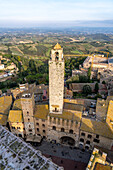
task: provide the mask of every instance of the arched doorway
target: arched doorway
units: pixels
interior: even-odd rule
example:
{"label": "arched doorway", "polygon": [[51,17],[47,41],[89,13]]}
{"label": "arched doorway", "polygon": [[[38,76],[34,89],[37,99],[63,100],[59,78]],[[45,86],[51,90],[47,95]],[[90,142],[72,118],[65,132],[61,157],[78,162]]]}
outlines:
{"label": "arched doorway", "polygon": [[66,136],[64,136],[60,138],[61,145],[62,144],[73,146],[75,145],[75,140],[73,138]]}

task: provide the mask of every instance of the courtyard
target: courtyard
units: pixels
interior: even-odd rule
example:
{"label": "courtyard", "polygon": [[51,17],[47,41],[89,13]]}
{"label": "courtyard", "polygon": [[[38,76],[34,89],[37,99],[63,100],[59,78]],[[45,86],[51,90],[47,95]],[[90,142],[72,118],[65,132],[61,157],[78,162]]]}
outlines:
{"label": "courtyard", "polygon": [[35,146],[35,149],[37,149],[41,151],[43,153],[41,154],[48,155],[49,155],[49,157],[55,156],[56,157],[67,159],[79,162],[85,163],[87,164],[89,160],[91,153],[90,151],[87,151],[76,148],[77,147],[65,146],[60,144],[50,143],[46,141],[42,141],[41,145],[39,146]]}

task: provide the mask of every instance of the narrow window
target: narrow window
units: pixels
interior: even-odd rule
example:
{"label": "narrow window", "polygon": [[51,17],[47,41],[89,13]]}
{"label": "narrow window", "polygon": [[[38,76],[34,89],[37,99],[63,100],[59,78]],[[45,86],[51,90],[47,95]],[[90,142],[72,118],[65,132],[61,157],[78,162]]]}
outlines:
{"label": "narrow window", "polygon": [[70,134],[73,134],[73,130],[71,128],[69,131]]}
{"label": "narrow window", "polygon": [[56,128],[57,127],[53,126],[53,130],[56,130]]}
{"label": "narrow window", "polygon": [[61,128],[61,132],[64,132],[65,131],[64,128]]}

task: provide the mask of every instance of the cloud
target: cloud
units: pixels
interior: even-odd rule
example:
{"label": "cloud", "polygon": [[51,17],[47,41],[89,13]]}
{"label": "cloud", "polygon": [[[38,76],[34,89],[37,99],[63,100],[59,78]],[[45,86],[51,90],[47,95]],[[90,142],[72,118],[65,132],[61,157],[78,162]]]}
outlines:
{"label": "cloud", "polygon": [[72,21],[73,20],[98,20],[113,19],[113,1],[111,0],[106,0],[108,1],[102,0],[56,0],[29,0],[18,0],[20,1],[12,0],[0,0],[0,8],[1,6],[0,13],[0,21],[6,20],[13,21],[30,21],[28,22],[35,21],[60,21],[64,20],[64,21],[68,20]]}

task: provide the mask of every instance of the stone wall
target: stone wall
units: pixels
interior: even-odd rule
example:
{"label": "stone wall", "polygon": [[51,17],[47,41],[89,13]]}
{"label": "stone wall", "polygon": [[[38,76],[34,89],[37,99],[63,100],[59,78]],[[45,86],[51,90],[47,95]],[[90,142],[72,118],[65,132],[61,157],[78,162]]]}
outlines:
{"label": "stone wall", "polygon": [[[92,149],[95,145],[101,147],[108,149],[112,149],[111,148],[113,144],[113,139],[107,138],[99,135],[93,134],[95,133],[91,133],[84,131],[80,131],[79,143],[79,147],[81,145],[85,150],[86,146],[90,149]],[[84,133],[85,135],[86,136],[83,135]],[[96,142],[94,140],[95,138]]]}
{"label": "stone wall", "polygon": [[55,141],[58,143],[61,143],[61,140],[60,139],[65,136],[66,138],[66,136],[74,139],[75,141],[75,146],[78,146],[79,132],[80,122],[73,121],[69,120],[65,120],[52,117],[49,117],[48,115],[48,121],[47,136],[47,140],[50,141],[54,140]]}
{"label": "stone wall", "polygon": [[35,122],[35,129],[36,135],[38,135],[42,137],[43,138],[47,138],[47,128],[48,128],[47,124],[47,120],[35,118],[34,120]]}
{"label": "stone wall", "polygon": [[22,123],[13,123],[9,122],[9,124],[11,132],[17,136],[21,136],[20,137],[22,136],[24,138],[25,137],[24,134],[25,136],[24,123],[20,122]]}

